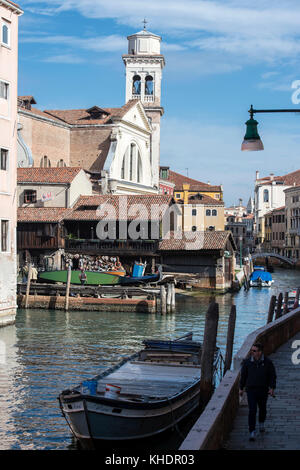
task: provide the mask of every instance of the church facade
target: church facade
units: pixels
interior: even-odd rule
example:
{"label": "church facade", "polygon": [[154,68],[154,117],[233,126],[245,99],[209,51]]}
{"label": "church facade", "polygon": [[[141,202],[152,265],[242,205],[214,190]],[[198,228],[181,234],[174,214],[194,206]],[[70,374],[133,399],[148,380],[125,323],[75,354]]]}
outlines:
{"label": "church facade", "polygon": [[160,106],[162,70],[165,62],[160,52],[160,37],[145,30],[128,37],[128,54],[122,55],[126,71],[126,102],[121,108],[102,108],[96,105],[86,109],[64,110],[40,110],[34,107],[36,102],[33,96],[20,96],[18,103],[19,124],[18,129],[18,167],[81,167],[91,175],[95,192],[122,194],[159,194],[160,137],[160,121],[164,109]]}

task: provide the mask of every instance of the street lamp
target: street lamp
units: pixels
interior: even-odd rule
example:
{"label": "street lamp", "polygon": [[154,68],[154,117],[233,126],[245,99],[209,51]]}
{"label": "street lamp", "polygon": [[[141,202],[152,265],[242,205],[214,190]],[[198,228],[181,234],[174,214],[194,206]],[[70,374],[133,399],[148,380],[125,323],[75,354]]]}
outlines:
{"label": "street lamp", "polygon": [[242,245],[243,237],[241,236],[239,237],[240,243],[240,268],[242,268]]}
{"label": "street lamp", "polygon": [[258,122],[252,117],[256,113],[273,113],[296,112],[300,112],[300,109],[285,109],[263,110],[259,110],[253,109],[252,104],[249,111],[248,111],[250,115],[250,119],[246,123],[246,133],[243,140],[241,148],[242,151],[256,151],[264,149],[263,144],[257,130]]}

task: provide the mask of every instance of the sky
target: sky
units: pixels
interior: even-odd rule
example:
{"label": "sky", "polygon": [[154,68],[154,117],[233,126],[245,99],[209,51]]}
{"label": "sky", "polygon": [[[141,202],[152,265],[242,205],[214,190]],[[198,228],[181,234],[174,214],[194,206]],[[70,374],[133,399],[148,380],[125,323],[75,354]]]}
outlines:
{"label": "sky", "polygon": [[256,114],[258,128],[265,150],[258,152],[240,152],[250,105],[257,109],[298,109],[300,101],[300,2],[296,0],[218,0],[214,1],[188,0],[58,0],[20,0],[19,4],[24,11],[19,23],[19,95],[33,95],[39,109],[79,109],[97,105],[101,107],[119,107],[125,103],[125,69],[121,55],[127,52],[127,36],[143,29],[143,21],[146,17],[148,30],[162,37],[162,52],[166,60],[162,83],[162,105],[165,111],[161,123],[161,164],[169,166],[173,170],[204,182],[223,186],[225,205],[237,204],[241,197],[245,206],[253,192],[256,169],[262,177],[273,173],[280,175],[300,169],[300,113]]}

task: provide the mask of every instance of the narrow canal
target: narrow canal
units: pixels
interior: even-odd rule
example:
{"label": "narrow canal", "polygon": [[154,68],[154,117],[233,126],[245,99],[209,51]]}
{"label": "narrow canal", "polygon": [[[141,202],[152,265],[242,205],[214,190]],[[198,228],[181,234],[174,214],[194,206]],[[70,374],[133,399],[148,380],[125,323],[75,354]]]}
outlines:
{"label": "narrow canal", "polygon": [[[171,339],[193,330],[195,340],[202,340],[204,328],[205,316],[210,299],[210,295],[197,293],[192,296],[178,296],[176,313],[163,316],[156,314],[112,313],[98,312],[70,312],[43,310],[18,310],[16,324],[0,329],[0,449],[76,449],[76,444],[72,438],[68,427],[60,412],[57,399],[59,392],[76,385],[84,379],[89,378],[120,359],[140,349],[142,340],[146,338],[158,338]],[[225,352],[228,316],[233,302],[237,306],[237,319],[234,348],[234,354],[239,348],[248,334],[266,323],[269,301],[271,295],[297,288],[300,284],[300,271],[276,269],[273,275],[274,283],[272,288],[256,289],[252,288],[247,292],[242,289],[237,293],[216,296],[216,300],[219,304],[218,346]],[[172,449],[176,440],[166,442],[166,448]]]}

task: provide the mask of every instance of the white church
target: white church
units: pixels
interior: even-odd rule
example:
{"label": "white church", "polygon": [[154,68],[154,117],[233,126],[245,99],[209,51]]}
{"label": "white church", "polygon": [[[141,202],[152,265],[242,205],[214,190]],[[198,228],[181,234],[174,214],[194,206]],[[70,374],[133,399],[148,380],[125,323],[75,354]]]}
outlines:
{"label": "white church", "polygon": [[128,53],[122,56],[126,72],[126,82],[125,105],[119,108],[102,108],[96,104],[86,109],[58,110],[40,110],[32,106],[37,103],[33,96],[20,96],[18,102],[18,116],[19,120],[18,137],[18,167],[44,168],[81,167],[90,175],[94,191],[115,194],[159,194],[160,144],[160,121],[164,111],[161,105],[161,89],[162,73],[165,63],[164,56],[160,53],[161,37],[144,29],[128,37]]}

